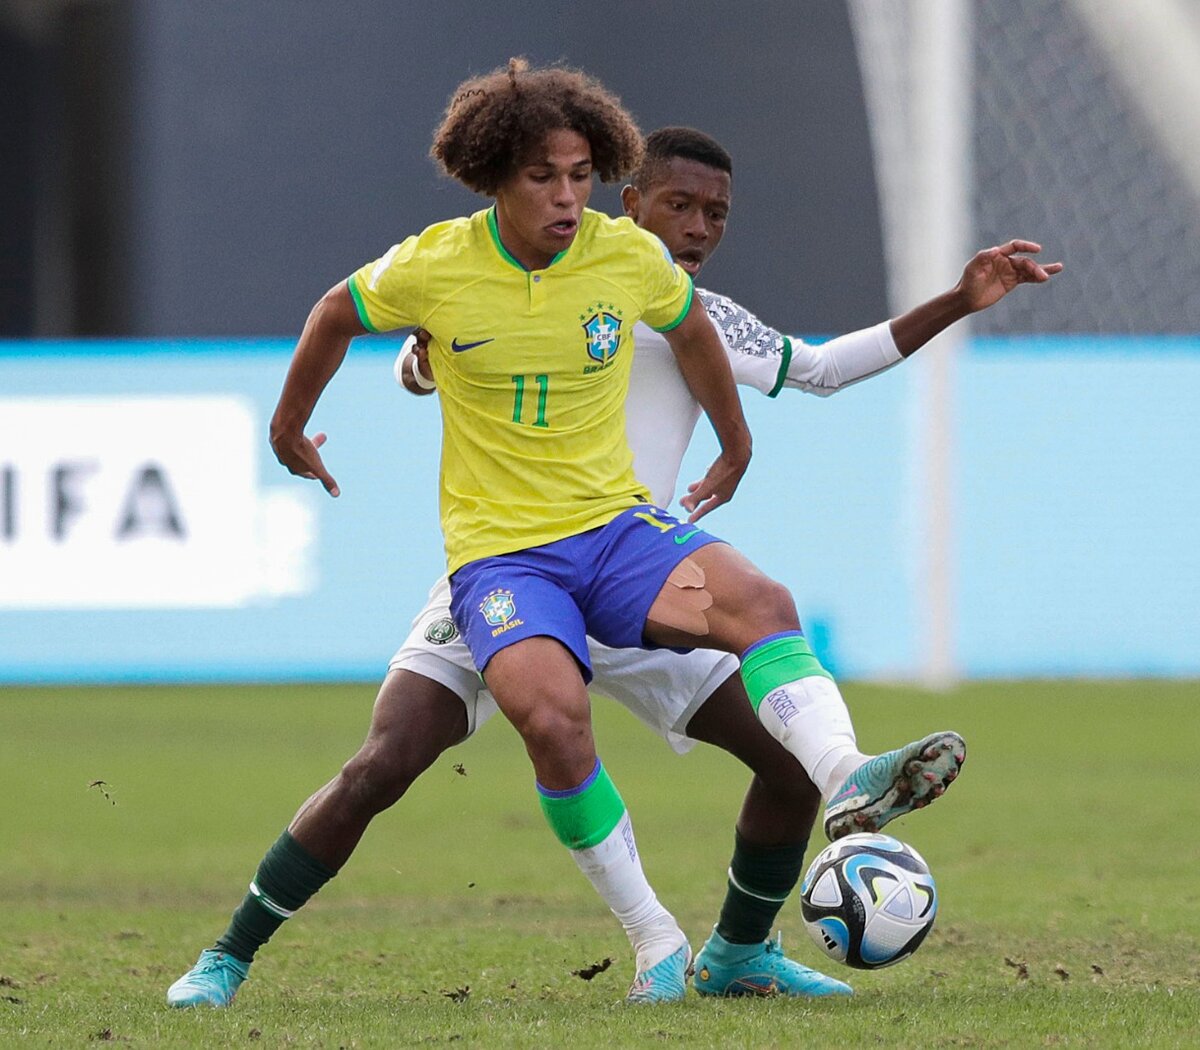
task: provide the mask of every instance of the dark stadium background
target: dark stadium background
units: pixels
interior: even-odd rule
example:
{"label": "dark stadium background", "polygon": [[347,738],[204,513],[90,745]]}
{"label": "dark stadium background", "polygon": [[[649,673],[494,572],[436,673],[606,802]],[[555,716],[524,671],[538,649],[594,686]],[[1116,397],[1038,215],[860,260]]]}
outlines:
{"label": "dark stadium background", "polygon": [[[867,124],[847,10],[840,4],[756,0],[753,19],[721,0],[680,4],[627,0],[588,4],[263,0],[252,3],[187,3],[176,0],[100,0],[73,2],[2,0],[0,23],[0,112],[3,286],[0,290],[0,335],[277,335],[297,332],[312,301],[332,283],[412,230],[479,206],[479,200],[438,174],[427,153],[432,130],[457,82],[521,54],[538,63],[562,60],[588,69],[620,95],[646,130],[668,123],[694,124],[721,139],[736,159],[735,226],[704,279],[756,310],[771,308],[772,323],[818,333],[850,329],[886,313],[884,266]],[[605,188],[593,199],[596,207],[616,209],[616,191]]]}

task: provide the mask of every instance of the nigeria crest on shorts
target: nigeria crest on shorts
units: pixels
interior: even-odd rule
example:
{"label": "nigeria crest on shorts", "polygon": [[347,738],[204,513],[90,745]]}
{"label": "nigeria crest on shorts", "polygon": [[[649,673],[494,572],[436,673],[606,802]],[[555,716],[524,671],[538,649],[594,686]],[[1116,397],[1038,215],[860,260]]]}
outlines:
{"label": "nigeria crest on shorts", "polygon": [[488,624],[495,627],[505,624],[515,616],[516,609],[512,591],[504,589],[499,589],[489,593],[480,605],[479,609]]}
{"label": "nigeria crest on shorts", "polygon": [[620,331],[622,320],[611,312],[600,310],[594,314],[582,325],[587,339],[587,352],[589,357],[603,365],[608,363],[617,353],[621,338]]}
{"label": "nigeria crest on shorts", "polygon": [[442,617],[430,624],[424,634],[425,640],[436,645],[443,645],[452,641],[459,635],[453,620],[449,617]]}

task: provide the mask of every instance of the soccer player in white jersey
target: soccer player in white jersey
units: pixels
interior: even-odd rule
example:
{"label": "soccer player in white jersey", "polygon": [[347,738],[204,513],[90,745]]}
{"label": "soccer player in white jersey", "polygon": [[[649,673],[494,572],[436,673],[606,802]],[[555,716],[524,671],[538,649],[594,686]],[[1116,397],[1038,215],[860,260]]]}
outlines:
{"label": "soccer player in white jersey", "polygon": [[[665,651],[610,650],[592,643],[593,690],[617,698],[682,752],[696,739],[715,743],[741,758],[756,773],[738,821],[726,899],[717,925],[697,960],[696,988],[703,994],[846,995],[848,987],[789,961],[768,937],[775,916],[797,880],[820,796],[791,754],[773,739],[754,717],[732,657],[699,650],[684,656]],[[468,736],[495,711],[448,611],[449,591],[442,579],[394,659],[380,691],[368,740],[337,777],[310,798],[259,867],[254,886],[216,948],[237,961],[234,992],[257,948],[346,861],[372,817],[395,802],[444,749]],[[972,259],[959,291],[887,323],[814,348],[769,329],[728,299],[701,292],[706,308],[726,336],[735,376],[773,396],[785,385],[825,394],[891,366],[964,312],[984,307],[1021,281],[1046,279],[1014,250],[1037,250],[1029,242],[1015,242]],[[666,129],[650,137],[646,159],[624,199],[629,214],[664,240],[679,263],[694,276],[720,241],[730,205],[732,167],[726,152],[708,137],[688,129]],[[640,329],[626,420],[639,474],[663,506],[671,500],[682,454],[700,412],[665,346]],[[175,1005],[228,1002],[232,994],[198,987],[189,974],[173,987]],[[398,376],[414,393],[434,388],[413,353],[398,359]]]}

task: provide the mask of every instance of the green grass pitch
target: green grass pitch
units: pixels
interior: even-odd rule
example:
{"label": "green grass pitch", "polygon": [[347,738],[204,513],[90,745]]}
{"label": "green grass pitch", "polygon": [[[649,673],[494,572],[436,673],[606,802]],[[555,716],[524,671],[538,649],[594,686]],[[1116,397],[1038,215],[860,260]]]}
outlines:
{"label": "green grass pitch", "polygon": [[[262,951],[236,1003],[226,1011],[169,1011],[164,990],[223,929],[263,853],[307,794],[334,773],[364,735],[374,690],[365,685],[230,688],[0,689],[0,1045],[84,1046],[110,1041],[139,1046],[818,1047],[1189,1047],[1200,1045],[1200,793],[1195,770],[1200,683],[978,683],[947,694],[851,684],[845,688],[865,749],[884,749],[933,729],[954,727],[966,736],[970,754],[962,776],[945,800],[888,828],[924,853],[938,882],[942,913],[921,951],[900,966],[865,975],[822,962],[791,901],[780,916],[786,949],[851,981],[858,994],[842,1001],[688,1001],[661,1008],[622,1007],[632,965],[622,933],[541,821],[526,757],[514,733],[497,719],[469,744],[448,753],[399,805],[378,820],[348,867]],[[604,702],[595,705],[599,747],[632,812],[649,878],[699,947],[716,917],[746,773],[732,759],[706,748],[680,759],[622,711]],[[614,964],[588,982],[572,973],[608,959]]]}

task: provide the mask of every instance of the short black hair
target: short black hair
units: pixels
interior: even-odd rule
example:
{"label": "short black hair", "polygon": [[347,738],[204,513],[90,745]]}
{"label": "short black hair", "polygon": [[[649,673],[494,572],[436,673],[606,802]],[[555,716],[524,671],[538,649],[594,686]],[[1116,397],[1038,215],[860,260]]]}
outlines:
{"label": "short black hair", "polygon": [[732,178],[732,158],[726,149],[712,137],[694,128],[677,126],[668,126],[654,131],[646,138],[643,158],[633,177],[633,184],[638,190],[645,191],[660,176],[667,163],[676,158],[688,159],[726,173]]}

